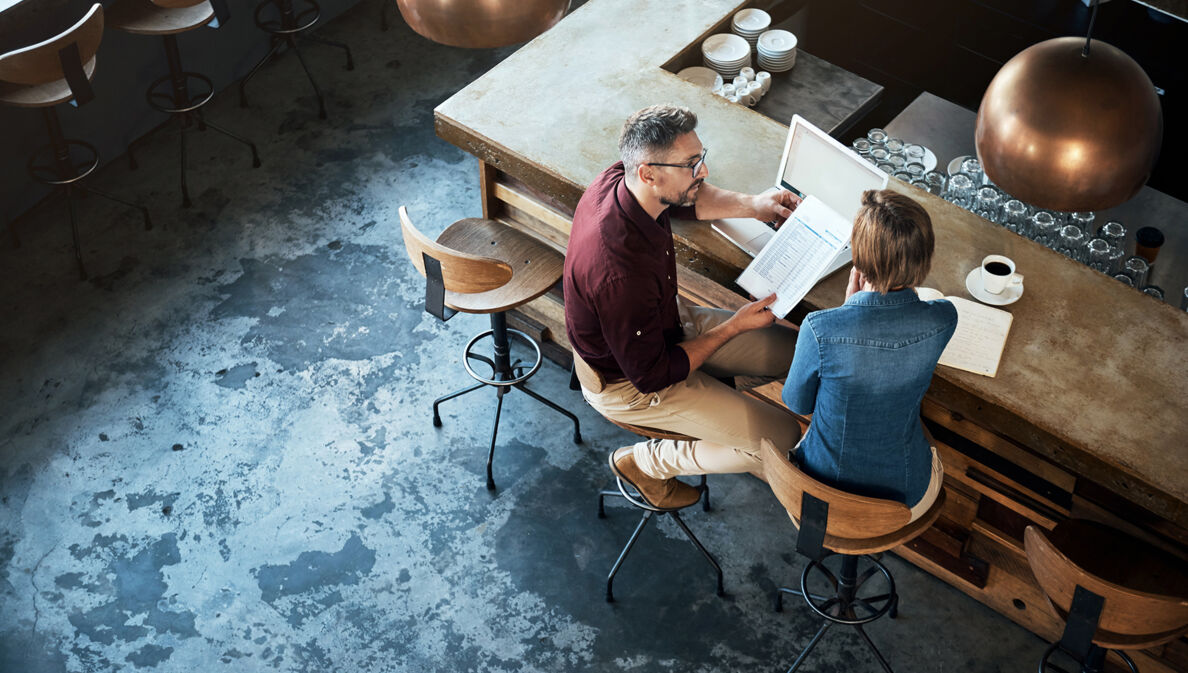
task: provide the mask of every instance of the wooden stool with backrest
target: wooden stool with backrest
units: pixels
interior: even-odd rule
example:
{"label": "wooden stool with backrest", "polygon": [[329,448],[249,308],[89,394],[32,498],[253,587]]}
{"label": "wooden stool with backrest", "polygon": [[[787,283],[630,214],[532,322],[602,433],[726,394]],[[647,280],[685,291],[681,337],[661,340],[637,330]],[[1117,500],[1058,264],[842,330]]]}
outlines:
{"label": "wooden stool with backrest", "polygon": [[[775,610],[781,612],[783,593],[802,596],[810,609],[825,621],[788,671],[792,673],[799,668],[827,630],[834,624],[848,625],[856,630],[887,673],[891,673],[891,667],[863,629],[863,625],[889,614],[893,619],[897,615],[899,600],[892,575],[878,555],[907,542],[931,526],[940,514],[946,497],[943,489],[926,513],[912,522],[909,506],[896,501],[860,496],[831,487],[812,478],[768,441],[764,440],[762,449],[767,482],[798,528],[797,551],[811,560],[801,573],[800,589],[778,588],[775,595]],[[839,569],[830,569],[825,562],[836,559]],[[816,587],[825,587],[824,591],[812,591]],[[858,567],[863,563],[867,566],[860,572]]]}
{"label": "wooden stool with backrest", "polygon": [[[256,144],[206,120],[202,108],[214,96],[215,88],[210,77],[183,69],[176,35],[207,26],[218,28],[230,18],[226,0],[118,0],[108,11],[110,26],[128,33],[162,37],[169,70],[167,74],[155,80],[146,91],[147,102],[154,109],[172,115],[178,122],[180,130],[180,182],[184,207],[192,206],[186,176],[186,130],[193,125],[201,132],[209,128],[250,147],[253,169],[261,166]],[[137,168],[134,152],[135,145],[148,140],[162,125],[128,145],[129,166]],[[191,84],[198,85],[198,94],[191,91]]]}
{"label": "wooden stool with backrest", "polygon": [[[463,350],[464,369],[479,383],[438,398],[433,402],[433,425],[442,427],[439,409],[441,403],[487,386],[494,387],[497,395],[497,406],[486,467],[488,490],[495,490],[492,467],[503,397],[511,389],[517,389],[569,418],[574,424],[573,443],[582,443],[578,417],[527,387],[525,382],[540,368],[543,359],[540,346],[529,334],[507,327],[505,312],[542,296],[561,279],[563,255],[532,237],[494,220],[469,218],[452,223],[435,241],[420,233],[402,205],[399,210],[405,248],[415,267],[426,279],[425,311],[445,322],[458,312],[490,315],[491,329],[474,336]],[[512,360],[509,337],[513,337],[533,351],[532,361]],[[489,338],[494,349],[490,358],[476,351],[477,344]],[[490,374],[480,373],[473,368],[474,361],[490,368]]]}
{"label": "wooden stool with backrest", "polygon": [[1060,650],[1079,664],[1081,673],[1103,672],[1107,654],[1112,650],[1133,673],[1138,671],[1134,661],[1123,651],[1153,648],[1176,639],[1188,632],[1188,577],[1185,562],[1170,553],[1108,526],[1087,520],[1069,519],[1060,523],[1048,534],[1032,524],[1024,531],[1024,545],[1030,567],[1055,612],[1066,624],[1061,639],[1048,647],[1040,660],[1038,672],[1065,670],[1048,661]]}
{"label": "wooden stool with backrest", "polygon": [[65,139],[55,105],[68,102],[78,107],[94,99],[91,83],[96,67],[96,54],[103,34],[104,14],[102,6],[96,3],[69,29],[46,40],[0,55],[0,102],[15,107],[41,108],[51,143],[36,151],[27,163],[28,173],[36,181],[63,189],[68,203],[74,252],[80,277],[87,277],[81,254],[74,196],[75,190],[97,195],[141,211],[147,229],[153,227],[147,208],[84,185],[80,181],[95,170],[99,163],[99,153],[93,145],[79,140]]}
{"label": "wooden stool with backrest", "polygon": [[[257,27],[270,34],[270,49],[239,82],[240,107],[247,107],[245,86],[262,67],[280,53],[281,48],[287,47],[296,54],[298,60],[313,88],[318,103],[320,119],[327,119],[323,95],[307,65],[298,44],[298,40],[305,40],[343,49],[346,54],[346,70],[354,70],[353,59],[348,45],[309,33],[320,17],[320,6],[313,0],[301,0],[302,5],[299,11],[294,8],[294,0],[263,0],[255,7],[254,18]],[[275,10],[272,17],[266,16],[269,9]]]}
{"label": "wooden stool with backrest", "polygon": [[[598,518],[606,518],[604,503],[605,497],[623,497],[628,503],[644,511],[641,519],[614,564],[608,576],[605,596],[607,602],[614,602],[613,585],[615,577],[646,525],[655,515],[670,516],[673,520],[716,571],[716,593],[720,596],[724,595],[723,573],[719,564],[688,527],[679,515],[679,511],[695,503],[683,507],[671,508],[656,507],[645,501],[635,489],[616,476],[617,490],[601,490],[598,495]],[[573,376],[569,387],[579,391],[583,386],[592,392],[601,392],[607,384],[603,375],[587,365],[575,352]],[[604,416],[610,423],[646,439],[667,439],[677,441],[697,441],[693,437],[664,430],[626,423]],[[699,484],[695,487],[700,491],[703,511],[710,511],[709,491],[705,475],[701,475]]]}

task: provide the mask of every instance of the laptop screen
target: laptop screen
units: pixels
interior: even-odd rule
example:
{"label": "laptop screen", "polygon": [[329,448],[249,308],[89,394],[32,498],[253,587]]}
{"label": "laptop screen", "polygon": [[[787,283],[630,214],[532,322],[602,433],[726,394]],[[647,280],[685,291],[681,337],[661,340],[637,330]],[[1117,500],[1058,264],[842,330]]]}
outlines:
{"label": "laptop screen", "polygon": [[887,187],[888,175],[797,115],[793,117],[780,174],[780,185],[804,198],[811,194],[824,202],[845,219],[852,221],[860,208],[862,192],[868,189],[881,189]]}

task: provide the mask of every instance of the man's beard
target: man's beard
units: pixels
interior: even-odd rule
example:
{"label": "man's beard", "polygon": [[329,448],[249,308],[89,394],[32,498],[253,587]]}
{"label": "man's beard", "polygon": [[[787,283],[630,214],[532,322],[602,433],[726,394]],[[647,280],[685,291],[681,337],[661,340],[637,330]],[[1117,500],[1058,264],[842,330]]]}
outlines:
{"label": "man's beard", "polygon": [[683,207],[694,206],[697,197],[695,193],[704,181],[703,179],[698,179],[693,183],[684,191],[674,198],[661,197],[660,200],[662,204],[669,206]]}

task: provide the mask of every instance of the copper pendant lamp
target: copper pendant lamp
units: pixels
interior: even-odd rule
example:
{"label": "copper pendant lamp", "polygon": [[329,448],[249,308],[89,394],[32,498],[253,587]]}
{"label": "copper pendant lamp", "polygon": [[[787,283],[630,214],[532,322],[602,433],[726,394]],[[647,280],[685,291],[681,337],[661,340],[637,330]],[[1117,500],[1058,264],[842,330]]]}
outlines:
{"label": "copper pendant lamp", "polygon": [[1042,208],[1061,211],[1100,211],[1130,200],[1147,181],[1162,143],[1162,110],[1153,84],[1141,67],[1121,50],[1087,36],[1058,38],[1039,43],[1017,54],[1000,69],[986,90],[978,112],[975,143],[984,172],[999,187],[1016,198]]}
{"label": "copper pendant lamp", "polygon": [[571,0],[396,0],[404,20],[419,34],[431,40],[450,46],[473,48],[486,48],[504,46],[529,40],[556,24],[564,15]]}

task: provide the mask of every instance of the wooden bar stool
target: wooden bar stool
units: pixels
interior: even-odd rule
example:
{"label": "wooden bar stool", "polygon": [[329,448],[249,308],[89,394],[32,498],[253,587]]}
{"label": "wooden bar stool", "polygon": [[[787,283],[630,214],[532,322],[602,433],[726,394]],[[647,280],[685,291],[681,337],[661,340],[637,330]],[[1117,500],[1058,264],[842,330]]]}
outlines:
{"label": "wooden bar stool", "polygon": [[81,184],[81,180],[95,170],[99,163],[99,154],[94,146],[81,140],[65,139],[55,106],[66,101],[78,107],[94,98],[90,83],[96,69],[96,53],[103,33],[104,13],[102,7],[96,2],[77,23],[62,33],[47,40],[0,55],[0,104],[41,109],[51,142],[36,151],[27,162],[27,169],[33,179],[44,184],[61,187],[67,198],[74,251],[80,278],[87,277],[81,254],[74,194],[75,190],[97,195],[141,211],[147,231],[153,226],[146,207]]}
{"label": "wooden bar stool", "polygon": [[[171,115],[178,120],[180,131],[180,181],[184,207],[192,206],[186,179],[186,130],[194,124],[200,132],[209,128],[250,147],[253,169],[261,165],[256,145],[251,141],[206,120],[201,108],[214,96],[214,85],[210,78],[200,73],[185,71],[182,66],[176,35],[209,25],[216,28],[227,20],[229,14],[224,0],[119,0],[109,11],[109,23],[115,28],[129,33],[162,37],[169,73],[155,80],[147,89],[146,98],[152,108]],[[147,141],[161,126],[129,144],[128,150],[129,162],[133,169],[138,168],[133,150],[138,143]],[[198,93],[191,93],[191,84],[198,85]]]}
{"label": "wooden bar stool", "polygon": [[[926,530],[938,517],[945,501],[943,488],[927,513],[910,523],[910,508],[899,502],[856,495],[826,485],[808,476],[770,442],[764,439],[762,447],[765,476],[772,490],[799,529],[796,550],[810,559],[801,576],[800,589],[778,588],[775,595],[775,611],[782,611],[782,598],[785,593],[801,596],[812,611],[825,621],[789,669],[789,673],[797,670],[830,627],[835,624],[851,626],[857,631],[887,673],[893,670],[866,633],[862,626],[886,615],[897,617],[899,599],[891,572],[880,560],[881,553],[905,543]],[[823,581],[832,594],[811,591],[814,576]],[[825,561],[837,557],[839,569],[829,569]]]}
{"label": "wooden bar stool", "polygon": [[[622,497],[630,504],[643,511],[640,521],[619,555],[608,576],[605,597],[607,602],[614,602],[613,587],[614,579],[648,522],[657,514],[671,517],[686,536],[716,571],[716,594],[724,596],[723,573],[720,566],[679,515],[679,511],[694,505],[697,501],[678,507],[657,507],[648,502],[630,485],[616,475],[616,489],[602,489],[598,495],[598,518],[606,518],[604,503],[606,497]],[[573,371],[570,384],[571,389],[580,390],[582,386],[596,393],[604,389],[607,383],[601,373],[590,367],[575,353]],[[697,441],[694,437],[649,427],[629,424],[604,416],[612,424],[646,439],[665,439],[677,441]],[[701,475],[699,484],[695,487],[700,493],[703,511],[711,511],[708,485],[705,475]]]}
{"label": "wooden bar stool", "polygon": [[[354,64],[349,45],[307,33],[316,23],[320,15],[320,6],[313,0],[303,0],[304,8],[295,12],[293,0],[263,0],[256,7],[254,14],[255,23],[262,30],[270,34],[271,48],[239,83],[240,107],[247,107],[245,88],[247,83],[264,65],[278,55],[283,47],[287,47],[295,53],[314,90],[318,102],[320,119],[327,119],[323,95],[306,63],[297,42],[298,38],[343,49],[346,53],[346,70],[354,70]],[[276,17],[267,19],[264,11],[270,8],[276,9]]]}
{"label": "wooden bar stool", "polygon": [[[505,312],[540,297],[560,280],[563,263],[562,255],[530,236],[501,223],[486,219],[468,218],[452,223],[434,242],[416,229],[403,205],[399,210],[405,247],[415,267],[426,279],[426,311],[444,322],[460,312],[490,315],[491,329],[474,336],[464,348],[463,361],[466,372],[479,383],[436,399],[433,404],[433,425],[441,428],[439,404],[487,386],[495,387],[497,405],[486,469],[488,490],[495,490],[492,467],[503,397],[513,387],[569,418],[574,424],[573,443],[582,443],[578,417],[527,387],[526,382],[541,366],[543,359],[539,344],[529,334],[507,327]],[[518,340],[533,350],[533,362],[511,361],[509,336]],[[489,338],[494,346],[491,357],[475,352],[478,343]],[[490,375],[477,372],[471,364],[478,361],[490,368]]]}
{"label": "wooden bar stool", "polygon": [[1027,526],[1024,535],[1024,545],[1030,567],[1055,612],[1066,624],[1062,637],[1046,649],[1039,663],[1039,673],[1065,670],[1048,661],[1059,649],[1079,663],[1081,673],[1100,673],[1104,668],[1106,656],[1111,650],[1135,673],[1139,670],[1124,650],[1153,648],[1176,639],[1188,631],[1188,580],[1185,562],[1171,554],[1110,527],[1088,520],[1070,519],[1060,523],[1047,535],[1037,526]]}

